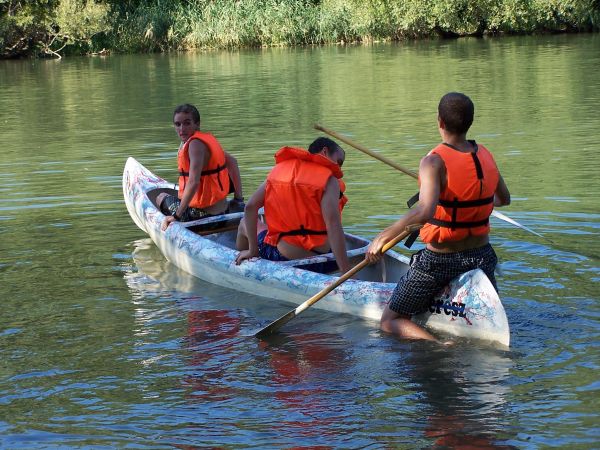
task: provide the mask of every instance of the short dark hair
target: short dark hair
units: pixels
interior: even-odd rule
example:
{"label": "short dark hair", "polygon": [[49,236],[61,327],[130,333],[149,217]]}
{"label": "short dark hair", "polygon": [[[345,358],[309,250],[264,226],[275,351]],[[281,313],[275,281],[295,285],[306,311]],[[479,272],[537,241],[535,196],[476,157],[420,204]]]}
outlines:
{"label": "short dark hair", "polygon": [[316,154],[321,152],[324,148],[328,149],[327,153],[329,157],[338,152],[344,150],[334,141],[326,137],[319,137],[312,142],[307,150],[312,154]]}
{"label": "short dark hair", "polygon": [[187,104],[182,104],[177,106],[174,111],[173,116],[173,118],[176,114],[181,113],[188,113],[192,115],[192,120],[193,118],[194,123],[200,123],[200,114],[198,110],[194,105],[185,103]]}
{"label": "short dark hair", "polygon": [[440,119],[444,122],[446,130],[452,133],[463,134],[468,131],[473,122],[474,114],[474,105],[470,98],[464,94],[456,92],[450,92],[442,97],[439,103],[438,112]]}

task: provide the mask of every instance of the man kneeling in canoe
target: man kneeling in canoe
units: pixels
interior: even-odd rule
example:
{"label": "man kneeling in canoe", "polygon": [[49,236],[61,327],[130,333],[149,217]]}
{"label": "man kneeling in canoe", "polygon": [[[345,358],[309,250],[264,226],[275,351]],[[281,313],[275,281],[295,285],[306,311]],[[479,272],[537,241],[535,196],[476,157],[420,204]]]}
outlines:
{"label": "man kneeling in canoe", "polygon": [[[275,261],[285,261],[313,256],[333,251],[339,269],[343,273],[350,269],[345,244],[345,238],[341,220],[341,211],[347,201],[344,192],[341,167],[345,158],[345,152],[336,142],[321,136],[310,145],[308,151],[299,148],[283,147],[275,155],[276,164],[265,181],[251,197],[245,207],[245,216],[239,226],[236,245],[240,252],[236,259],[236,264],[253,257],[259,257]],[[263,205],[266,224],[258,220],[258,211]]]}

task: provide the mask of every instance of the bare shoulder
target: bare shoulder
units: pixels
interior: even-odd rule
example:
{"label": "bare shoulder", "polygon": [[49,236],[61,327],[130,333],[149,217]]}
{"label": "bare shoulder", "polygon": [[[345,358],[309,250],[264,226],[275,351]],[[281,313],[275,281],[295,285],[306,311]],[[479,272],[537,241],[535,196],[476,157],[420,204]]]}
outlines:
{"label": "bare shoulder", "polygon": [[199,139],[193,139],[189,144],[189,151],[192,152],[209,152],[208,146],[201,140]]}
{"label": "bare shoulder", "polygon": [[[422,188],[430,184],[436,184],[436,189],[440,190],[446,185],[446,168],[443,160],[438,154],[431,153],[421,159],[419,170],[419,177]],[[436,199],[439,192],[435,192]]]}
{"label": "bare shoulder", "polygon": [[442,158],[438,154],[431,153],[422,158],[420,162],[419,171],[420,173],[427,172],[439,172],[445,170],[445,166]]}
{"label": "bare shoulder", "polygon": [[329,207],[334,208],[334,206],[337,211],[337,207],[340,191],[339,184],[337,180],[333,175],[328,180],[321,201],[321,206],[325,208]]}
{"label": "bare shoulder", "polygon": [[198,164],[204,167],[210,156],[210,151],[205,143],[198,139],[195,139],[190,142],[189,147],[189,154],[191,163],[194,165]]}
{"label": "bare shoulder", "polygon": [[333,176],[330,176],[326,184],[326,191],[331,191],[334,193],[339,194],[340,188],[339,183],[337,178]]}

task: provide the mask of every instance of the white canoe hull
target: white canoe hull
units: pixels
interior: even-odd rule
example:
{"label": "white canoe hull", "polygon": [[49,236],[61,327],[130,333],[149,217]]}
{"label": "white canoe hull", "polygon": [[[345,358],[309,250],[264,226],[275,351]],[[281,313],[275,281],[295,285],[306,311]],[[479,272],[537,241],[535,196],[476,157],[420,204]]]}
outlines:
{"label": "white canoe hull", "polygon": [[[152,202],[152,192],[172,188],[172,184],[153,174],[132,158],[128,158],[123,175],[123,187],[125,202],[130,215],[138,227],[147,233],[167,259],[181,269],[207,282],[255,295],[300,304],[336,280],[337,276],[319,273],[301,268],[333,257],[326,255],[294,261],[279,262],[257,259],[236,265],[234,261],[238,252],[233,248],[235,230],[201,236],[188,228],[189,224],[174,222],[164,233],[160,228],[164,216]],[[502,303],[489,280],[481,270],[475,270],[465,274],[453,281],[435,301],[429,312],[416,316],[414,320],[423,325],[452,335],[486,340],[508,346],[510,337],[508,323]],[[394,251],[388,251],[383,262],[359,272],[358,279],[349,279],[312,307],[379,321],[384,307],[391,295],[398,279],[408,268],[408,258]],[[365,239],[348,234],[347,241],[350,255],[354,255],[354,263],[360,261],[369,242]],[[214,217],[195,222],[201,228],[203,223],[227,221],[235,224],[243,214],[237,213]],[[382,282],[385,277],[391,282]]]}

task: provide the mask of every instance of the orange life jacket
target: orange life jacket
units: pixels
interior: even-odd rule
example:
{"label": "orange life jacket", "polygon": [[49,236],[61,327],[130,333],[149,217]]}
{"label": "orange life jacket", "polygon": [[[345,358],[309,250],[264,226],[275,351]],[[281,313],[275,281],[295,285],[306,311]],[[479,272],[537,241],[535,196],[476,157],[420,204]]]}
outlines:
{"label": "orange life jacket", "polygon": [[489,217],[493,210],[494,195],[499,181],[499,172],[491,153],[483,146],[470,141],[475,148],[475,152],[465,153],[457,150],[446,144],[440,144],[428,154],[436,154],[442,158],[446,168],[446,186],[440,194],[434,217],[420,229],[420,236],[423,242],[427,243],[434,242],[438,243],[463,240],[469,236],[480,236],[489,234]]}
{"label": "orange life jacket", "polygon": [[[329,178],[334,175],[340,182],[343,174],[338,165],[322,155],[312,154],[301,148],[283,147],[275,155],[276,164],[266,179],[264,211],[268,229],[265,242],[271,245],[276,246],[281,238],[289,244],[311,250],[327,242],[327,231],[321,208],[321,201]],[[347,201],[346,197],[341,193],[339,205],[341,211]],[[345,187],[342,183],[339,188]]]}
{"label": "orange life jacket", "polygon": [[178,197],[182,198],[187,180],[189,176],[190,161],[189,156],[189,146],[192,140],[197,139],[203,142],[208,148],[210,155],[207,163],[201,173],[200,187],[190,202],[189,207],[198,208],[206,208],[218,202],[227,196],[229,192],[229,175],[226,165],[225,153],[216,138],[211,134],[197,131],[183,144],[178,153],[179,186]]}

